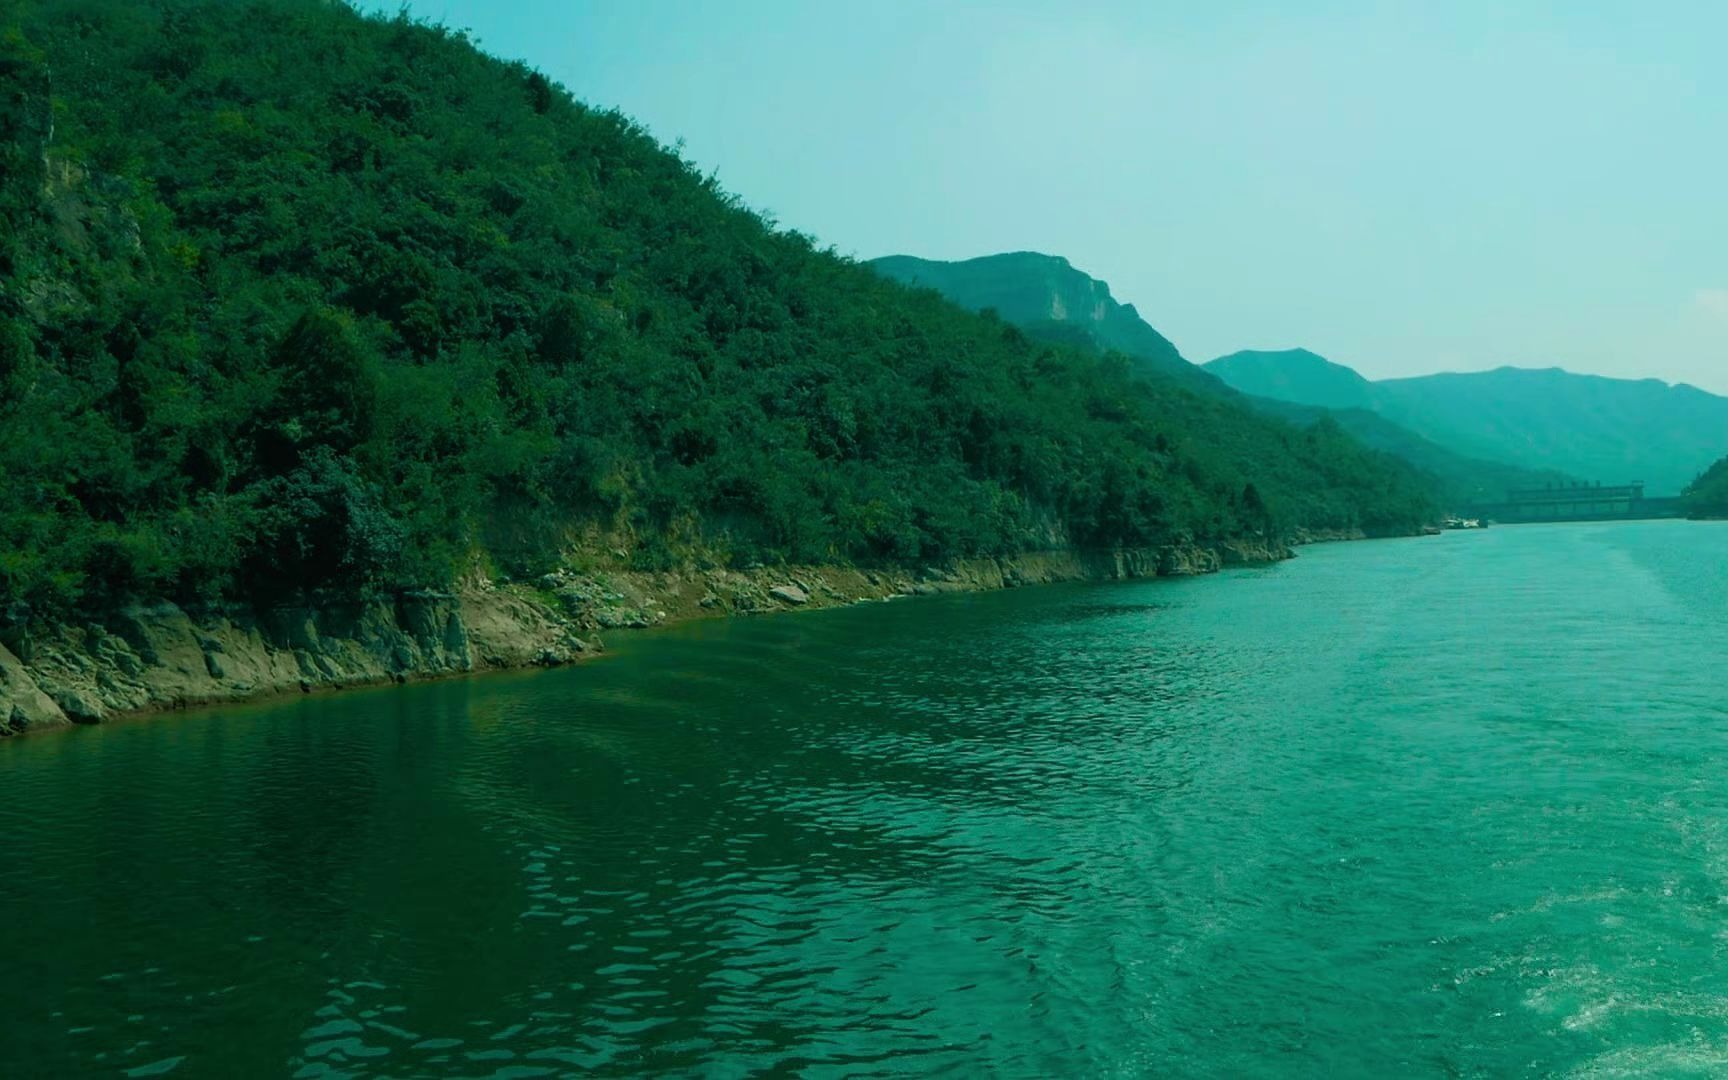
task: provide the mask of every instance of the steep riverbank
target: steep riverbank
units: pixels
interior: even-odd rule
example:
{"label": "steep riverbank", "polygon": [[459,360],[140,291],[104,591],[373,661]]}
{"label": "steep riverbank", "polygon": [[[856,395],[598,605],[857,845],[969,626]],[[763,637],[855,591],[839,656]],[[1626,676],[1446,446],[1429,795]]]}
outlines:
{"label": "steep riverbank", "polygon": [[[1281,542],[1245,540],[1210,546],[1189,545],[1108,552],[1055,551],[973,560],[919,570],[816,566],[747,569],[695,568],[670,571],[566,569],[531,583],[499,583],[477,576],[453,592],[404,595],[393,600],[190,613],[170,603],[131,607],[90,625],[64,625],[31,632],[16,628],[0,641],[0,736],[200,704],[502,669],[566,664],[601,651],[601,633],[679,621],[838,605],[941,592],[981,591],[1045,583],[1204,574],[1229,566],[1278,561],[1294,554]],[[1301,536],[1303,543],[1349,536]]]}

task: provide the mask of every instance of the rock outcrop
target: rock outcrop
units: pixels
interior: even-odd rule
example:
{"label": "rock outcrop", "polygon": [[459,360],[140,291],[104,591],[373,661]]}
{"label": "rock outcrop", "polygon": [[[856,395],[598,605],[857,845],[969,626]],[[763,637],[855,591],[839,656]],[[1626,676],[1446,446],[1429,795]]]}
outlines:
{"label": "rock outcrop", "polygon": [[71,723],[95,723],[121,714],[294,691],[345,687],[498,668],[569,662],[594,647],[543,607],[505,591],[473,589],[461,594],[414,594],[387,601],[193,615],[171,604],[129,608],[91,625],[59,627],[31,636],[28,661],[0,644],[0,734]]}
{"label": "rock outcrop", "polygon": [[839,605],[930,593],[980,591],[1072,580],[1110,580],[1209,573],[1226,566],[1276,561],[1293,553],[1278,541],[1234,541],[1219,545],[1180,543],[1161,548],[1097,552],[1064,550],[965,560],[919,571],[838,566],[737,569],[715,567],[662,571],[557,571],[529,584],[501,584],[477,578],[452,593],[413,593],[386,600],[193,614],[169,604],[133,607],[83,626],[31,627],[13,611],[0,618],[0,736],[67,724],[101,722],[121,715],[277,694],[421,679],[492,669],[563,665],[599,650],[601,631],[642,628],[675,621]]}

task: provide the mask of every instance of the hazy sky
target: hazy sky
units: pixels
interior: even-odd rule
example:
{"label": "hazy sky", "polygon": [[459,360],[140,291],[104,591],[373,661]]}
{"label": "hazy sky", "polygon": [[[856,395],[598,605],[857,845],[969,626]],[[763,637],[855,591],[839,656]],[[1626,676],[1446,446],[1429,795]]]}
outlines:
{"label": "hazy sky", "polygon": [[1021,248],[1056,253],[1109,284],[1197,362],[1240,348],[1307,347],[1377,377],[1519,364],[1672,380],[1728,391],[1728,5],[1715,0],[1681,3],[1369,3],[953,2],[792,0],[415,0],[414,13],[472,30],[487,50],[533,63],[588,102],[629,112],[756,207],[859,258],[899,252],[949,259]]}

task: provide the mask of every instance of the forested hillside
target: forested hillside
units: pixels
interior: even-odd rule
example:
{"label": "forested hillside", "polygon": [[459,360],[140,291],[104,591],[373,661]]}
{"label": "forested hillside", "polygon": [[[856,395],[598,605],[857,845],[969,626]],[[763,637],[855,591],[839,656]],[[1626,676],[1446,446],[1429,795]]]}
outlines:
{"label": "forested hillside", "polygon": [[1343,430],[1366,446],[1394,455],[1433,478],[1444,505],[1459,511],[1474,503],[1501,501],[1508,490],[1574,482],[1575,478],[1553,470],[1528,469],[1458,453],[1385,418],[1378,413],[1366,408],[1326,408],[1261,397],[1247,398],[1256,408],[1299,425],[1309,425],[1330,416]]}
{"label": "forested hillside", "polygon": [[819,249],[810,237],[776,228],[622,115],[583,107],[534,70],[486,57],[458,33],[401,18],[369,18],[327,0],[0,0],[0,598],[39,613],[156,596],[198,602],[325,589],[350,592],[445,585],[480,559],[511,573],[533,573],[585,538],[641,567],[688,558],[916,563],[1050,546],[1117,547],[1311,527],[1409,531],[1434,509],[1416,477],[1332,429],[1303,432],[1157,379],[1133,379],[1123,361],[1047,344]]}
{"label": "forested hillside", "polygon": [[1724,458],[1700,475],[1688,488],[1685,494],[1685,504],[1688,512],[1692,517],[1707,518],[1728,518],[1728,458]]}

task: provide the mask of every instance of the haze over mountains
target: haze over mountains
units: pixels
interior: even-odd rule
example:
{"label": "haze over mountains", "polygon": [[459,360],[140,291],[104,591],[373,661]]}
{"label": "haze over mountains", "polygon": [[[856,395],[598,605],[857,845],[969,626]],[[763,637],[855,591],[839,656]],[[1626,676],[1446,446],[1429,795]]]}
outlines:
{"label": "haze over mountains", "polygon": [[1531,469],[1554,470],[1586,480],[1613,483],[1643,481],[1652,495],[1677,495],[1728,449],[1728,400],[1685,384],[1671,385],[1655,379],[1625,380],[1570,373],[1559,369],[1504,369],[1373,381],[1304,349],[1275,352],[1244,351],[1209,362],[1205,369],[1244,393],[1310,406],[1367,409],[1422,436],[1462,452]]}
{"label": "haze over mountains", "polygon": [[1462,455],[1362,407],[1322,408],[1289,400],[1282,395],[1237,394],[1226,382],[1184,359],[1175,346],[1143,319],[1133,305],[1116,302],[1107,284],[1075,269],[1066,258],[1033,252],[1015,252],[950,262],[895,255],[872,261],[880,273],[908,284],[935,289],[949,299],[973,310],[991,310],[1034,336],[1104,351],[1115,350],[1138,361],[1146,372],[1176,376],[1191,389],[1237,400],[1263,413],[1307,428],[1328,416],[1348,434],[1372,449],[1395,455],[1429,475],[1442,498],[1451,505],[1499,497],[1509,487],[1570,480],[1559,473],[1530,470]]}
{"label": "haze over mountains", "polygon": [[[910,284],[928,287],[973,310],[990,309],[1035,336],[1119,352],[1141,361],[1148,370],[1182,377],[1190,387],[1226,394],[1234,390],[1262,411],[1304,426],[1329,416],[1360,442],[1404,459],[1434,477],[1452,503],[1498,500],[1508,488],[1578,480],[1614,483],[1645,481],[1650,495],[1677,495],[1728,448],[1728,400],[1690,386],[1579,375],[1556,369],[1447,374],[1373,382],[1304,348],[1273,352],[1242,351],[1196,368],[1130,304],[1117,302],[1107,286],[1055,255],[1015,252],[950,262],[894,255],[872,261],[879,273]],[[1195,379],[1196,371],[1217,379]]]}

